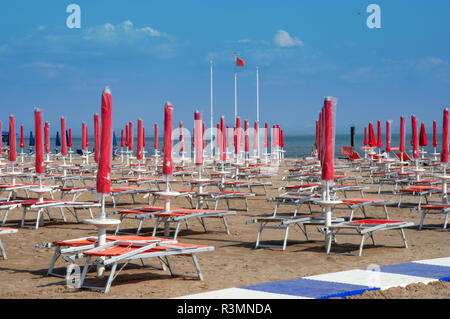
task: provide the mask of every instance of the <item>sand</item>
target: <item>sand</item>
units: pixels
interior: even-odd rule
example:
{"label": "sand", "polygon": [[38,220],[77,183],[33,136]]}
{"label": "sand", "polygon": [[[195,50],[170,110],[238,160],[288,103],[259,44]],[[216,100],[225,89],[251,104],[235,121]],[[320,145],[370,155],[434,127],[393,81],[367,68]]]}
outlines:
{"label": "sand", "polygon": [[[46,220],[45,225],[37,229],[19,229],[18,233],[1,236],[8,255],[8,260],[0,260],[0,299],[76,298],[110,298],[117,299],[140,298],[169,298],[221,289],[292,279],[307,276],[368,267],[374,264],[382,266],[420,260],[450,256],[449,233],[438,229],[417,230],[421,215],[407,208],[387,207],[392,220],[414,221],[415,226],[405,230],[409,248],[401,248],[402,241],[398,231],[377,232],[377,247],[367,240],[362,256],[326,255],[324,251],[323,235],[310,226],[310,241],[306,241],[302,232],[296,227],[291,228],[286,251],[279,248],[254,248],[258,224],[245,224],[248,219],[273,213],[274,203],[267,201],[264,193],[249,199],[249,211],[238,210],[237,215],[228,217],[230,234],[219,232],[205,232],[198,221],[191,221],[191,230],[182,229],[178,238],[179,242],[211,245],[215,247],[215,251],[198,254],[199,263],[204,277],[203,281],[191,278],[171,277],[168,272],[130,265],[119,273],[113,282],[111,290],[106,294],[95,291],[67,288],[63,279],[45,276],[55,248],[34,249],[38,243],[96,235],[95,227],[77,222],[71,214],[67,213],[68,222]],[[426,285],[416,284],[403,288],[394,288],[384,291],[367,292],[360,296],[351,297],[372,299],[387,298],[449,298],[450,286],[448,282],[437,282]],[[365,192],[365,197],[398,199],[398,195],[394,195],[387,190],[377,195],[378,185],[372,185],[367,179],[360,179],[360,184],[370,186],[370,190]],[[281,178],[287,168],[286,163],[281,163],[278,176],[273,178],[273,186],[268,187],[268,198],[279,193],[278,188],[287,184]],[[176,272],[195,273],[192,263],[184,257],[176,257],[173,261]],[[265,243],[280,244],[282,237],[281,230],[264,230],[262,239]],[[339,243],[349,243],[342,247],[343,251],[357,252],[359,238],[353,236],[348,238],[341,237]],[[138,204],[131,205],[131,196],[120,197],[118,208],[147,205],[147,200],[138,195]],[[17,227],[21,214],[20,209],[11,212],[6,226]],[[220,219],[211,219],[206,221],[210,230],[224,230]],[[368,208],[368,216],[384,218],[383,207]],[[426,224],[442,225],[443,216],[429,216]],[[141,231],[141,235],[151,235],[153,220],[148,220]],[[137,224],[133,221],[123,221],[122,229],[134,230]],[[188,208],[186,199],[175,199],[171,205]],[[403,200],[404,204],[417,202],[417,197],[405,196]],[[333,216],[349,217],[349,210],[339,210]],[[57,271],[64,272],[67,263],[61,260],[57,264]],[[246,208],[242,200],[235,200],[232,208]],[[87,193],[78,200],[95,200],[95,196]],[[279,213],[292,211],[292,206],[281,206]],[[186,185],[175,183],[174,189],[187,189]],[[90,218],[87,212],[80,212],[80,219]],[[88,275],[92,283],[96,273],[92,272]],[[348,196],[361,197],[355,191]],[[219,208],[227,208],[224,202],[219,204]],[[115,211],[113,207],[108,207],[107,211]],[[357,211],[355,218],[362,215]],[[308,209],[304,205],[300,211]],[[163,235],[161,229],[157,235]],[[93,213],[98,216],[98,209]],[[318,211],[318,206],[312,207]]]}

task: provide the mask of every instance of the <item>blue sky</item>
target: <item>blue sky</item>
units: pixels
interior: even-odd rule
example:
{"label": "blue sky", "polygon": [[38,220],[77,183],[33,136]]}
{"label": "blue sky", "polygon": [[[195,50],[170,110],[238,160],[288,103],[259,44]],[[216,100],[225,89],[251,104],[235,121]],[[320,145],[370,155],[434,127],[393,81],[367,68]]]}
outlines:
{"label": "blue sky", "polygon": [[[64,115],[75,133],[81,131],[81,120],[93,127],[93,114],[100,111],[100,96],[104,86],[110,86],[113,95],[114,123],[117,129],[141,117],[148,128],[155,122],[162,123],[164,101],[173,102],[175,120],[184,122],[187,127],[192,127],[194,109],[202,110],[203,117],[209,124],[210,94],[209,58],[214,59],[214,102],[215,124],[223,114],[230,125],[234,115],[234,52],[248,63],[238,73],[238,112],[240,116],[253,122],[256,116],[256,67],[260,68],[260,96],[261,122],[278,123],[285,130],[285,134],[314,133],[314,123],[322,105],[324,96],[331,95],[338,97],[337,116],[337,132],[346,132],[354,124],[359,134],[368,122],[394,120],[393,132],[399,127],[399,117],[414,114],[425,123],[430,133],[432,120],[441,121],[443,108],[450,102],[450,18],[450,1],[437,1],[334,1],[330,0],[312,1],[287,0],[279,1],[197,1],[167,0],[163,1],[43,0],[33,1],[9,0],[0,2],[0,71],[1,121],[6,125],[9,113],[16,116],[18,125],[23,124],[26,131],[33,127],[33,107],[43,108],[45,119],[59,128],[59,117]],[[66,7],[73,2],[81,7],[81,29],[68,29]],[[366,7],[373,2],[381,7],[381,29],[368,29]]]}

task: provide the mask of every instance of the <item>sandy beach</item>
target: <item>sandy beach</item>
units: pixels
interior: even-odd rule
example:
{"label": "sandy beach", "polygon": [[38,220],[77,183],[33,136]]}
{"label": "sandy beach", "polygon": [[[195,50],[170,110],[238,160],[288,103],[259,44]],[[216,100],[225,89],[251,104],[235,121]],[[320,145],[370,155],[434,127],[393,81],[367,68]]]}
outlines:
{"label": "sandy beach", "polygon": [[[200,223],[192,220],[190,230],[182,229],[177,237],[179,242],[214,246],[214,251],[197,254],[204,278],[203,282],[192,278],[171,277],[167,271],[139,267],[130,264],[118,274],[112,284],[111,290],[106,294],[94,291],[68,288],[62,278],[45,276],[55,248],[33,249],[40,243],[97,235],[96,229],[92,226],[77,222],[71,214],[67,213],[68,222],[46,220],[45,225],[36,230],[21,228],[18,233],[1,236],[8,255],[8,260],[0,260],[0,299],[76,298],[110,298],[117,299],[140,298],[172,298],[220,289],[244,286],[366,267],[373,265],[390,265],[418,260],[450,256],[448,233],[438,229],[417,230],[421,213],[411,212],[408,207],[399,208],[394,205],[387,207],[391,220],[413,221],[415,226],[404,230],[409,247],[403,248],[399,231],[378,232],[376,236],[378,245],[374,246],[367,239],[362,256],[327,255],[324,250],[323,236],[312,225],[309,229],[310,241],[306,240],[304,234],[296,227],[291,228],[285,252],[280,248],[254,248],[258,224],[246,224],[247,220],[259,216],[270,216],[273,212],[275,203],[267,201],[266,196],[258,189],[259,195],[248,199],[249,210],[245,212],[243,200],[232,200],[232,208],[239,208],[236,215],[228,217],[229,235],[223,232],[204,232]],[[438,282],[427,285],[417,284],[402,288],[394,288],[384,291],[369,292],[351,298],[449,298],[450,286],[448,282]],[[398,195],[393,195],[388,187],[378,195],[378,185],[370,183],[369,178],[361,178],[358,183],[371,187],[365,193],[365,197],[392,199],[398,200]],[[286,162],[281,163],[277,176],[273,177],[273,185],[267,188],[269,198],[279,193],[278,188],[287,184],[281,179],[287,169]],[[176,271],[195,274],[195,270],[191,261],[183,257],[174,257],[173,262]],[[261,239],[263,243],[281,244],[283,233],[279,230],[264,230]],[[339,242],[342,246],[334,248],[340,251],[357,252],[359,239],[342,237]],[[117,209],[148,205],[147,201],[140,194],[137,198],[138,204],[132,205],[130,196],[121,197]],[[16,228],[21,217],[21,210],[15,210],[10,213],[6,226]],[[210,230],[224,230],[221,220],[211,218],[206,221]],[[384,218],[383,207],[370,207],[367,211],[369,216]],[[134,221],[124,220],[120,228],[133,232],[138,224]],[[149,220],[144,223],[141,235],[151,235],[154,220]],[[426,224],[442,225],[443,216],[429,216]],[[187,200],[180,198],[172,201],[173,206],[189,208]],[[332,216],[349,217],[350,210],[336,210]],[[279,214],[292,213],[292,206],[280,206]],[[55,271],[65,272],[66,262],[59,260]],[[417,203],[417,197],[404,196],[403,203]],[[189,189],[182,182],[173,184],[174,190]],[[87,194],[78,199],[84,201],[95,200],[95,195]],[[95,283],[95,271],[88,273],[89,282]],[[89,218],[88,212],[79,214],[81,220]],[[359,192],[351,193],[347,196],[360,197]],[[307,211],[307,206],[300,206],[300,212]],[[223,201],[218,208],[227,208]],[[354,218],[363,217],[357,211]],[[115,211],[113,207],[108,207],[107,211]],[[316,212],[320,206],[312,206]],[[162,236],[162,228],[156,235]],[[94,210],[94,215],[98,216],[98,210]]]}

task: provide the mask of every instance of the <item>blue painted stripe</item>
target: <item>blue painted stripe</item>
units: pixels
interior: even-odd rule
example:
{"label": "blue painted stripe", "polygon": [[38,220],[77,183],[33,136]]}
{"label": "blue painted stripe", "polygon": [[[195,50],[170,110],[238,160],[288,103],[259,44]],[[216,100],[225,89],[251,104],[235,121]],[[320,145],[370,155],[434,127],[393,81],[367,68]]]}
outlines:
{"label": "blue painted stripe", "polygon": [[240,288],[273,293],[299,296],[319,299],[323,299],[339,297],[343,298],[344,297],[361,294],[366,291],[373,290],[378,290],[380,289],[366,286],[323,281],[317,280],[299,278],[298,279],[283,281],[267,283],[243,287]]}
{"label": "blue painted stripe", "polygon": [[436,279],[439,280],[444,280],[448,281],[450,277],[450,267],[418,263],[414,262],[400,264],[380,267],[381,272],[393,273],[406,275],[423,277]]}

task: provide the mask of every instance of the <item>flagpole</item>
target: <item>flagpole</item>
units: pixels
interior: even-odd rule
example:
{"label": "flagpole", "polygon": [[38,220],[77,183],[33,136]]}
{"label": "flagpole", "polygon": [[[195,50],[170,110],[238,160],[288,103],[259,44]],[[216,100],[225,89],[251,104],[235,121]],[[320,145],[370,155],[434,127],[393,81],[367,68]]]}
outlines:
{"label": "flagpole", "polygon": [[210,122],[211,131],[210,134],[211,144],[210,142],[211,159],[213,156],[213,62],[211,58],[210,63],[210,100],[211,98],[210,105],[211,109]]}
{"label": "flagpole", "polygon": [[[259,128],[259,69],[260,68],[256,67],[256,87],[257,97],[256,101],[257,111],[256,117],[257,115],[257,127]],[[259,136],[255,136],[257,144],[257,159],[259,159]],[[259,134],[259,129],[258,131]]]}
{"label": "flagpole", "polygon": [[235,66],[235,122],[237,118],[237,70]]}

